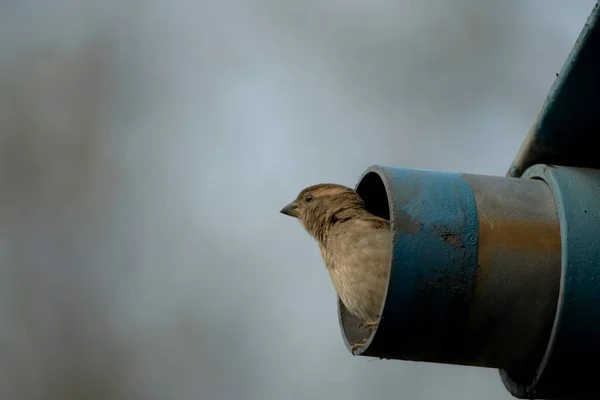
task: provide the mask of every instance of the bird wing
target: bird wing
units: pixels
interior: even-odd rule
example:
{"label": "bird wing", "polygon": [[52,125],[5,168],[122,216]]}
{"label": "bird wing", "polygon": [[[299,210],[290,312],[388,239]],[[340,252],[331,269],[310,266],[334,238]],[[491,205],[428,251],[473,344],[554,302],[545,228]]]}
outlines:
{"label": "bird wing", "polygon": [[389,222],[376,217],[367,217],[363,218],[351,218],[337,224],[331,229],[324,252],[328,269],[332,280],[338,294],[350,312],[364,319],[375,319],[381,305],[387,285],[392,238]]}

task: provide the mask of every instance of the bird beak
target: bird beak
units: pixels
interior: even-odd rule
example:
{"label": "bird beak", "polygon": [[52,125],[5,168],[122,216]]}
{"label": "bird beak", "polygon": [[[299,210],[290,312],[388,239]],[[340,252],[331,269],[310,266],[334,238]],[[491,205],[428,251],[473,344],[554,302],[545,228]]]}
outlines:
{"label": "bird beak", "polygon": [[298,204],[295,202],[291,202],[283,208],[281,209],[280,213],[293,217],[297,218],[299,216],[298,211]]}

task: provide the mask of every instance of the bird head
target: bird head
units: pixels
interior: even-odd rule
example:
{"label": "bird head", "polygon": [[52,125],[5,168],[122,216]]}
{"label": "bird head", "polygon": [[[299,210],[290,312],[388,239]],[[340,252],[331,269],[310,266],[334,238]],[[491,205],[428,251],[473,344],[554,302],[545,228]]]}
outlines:
{"label": "bird head", "polygon": [[309,233],[317,239],[322,236],[327,228],[336,218],[341,212],[361,209],[365,206],[359,195],[352,189],[342,185],[327,183],[322,183],[305,188],[298,195],[295,200],[291,202],[280,211],[281,213],[298,219]]}

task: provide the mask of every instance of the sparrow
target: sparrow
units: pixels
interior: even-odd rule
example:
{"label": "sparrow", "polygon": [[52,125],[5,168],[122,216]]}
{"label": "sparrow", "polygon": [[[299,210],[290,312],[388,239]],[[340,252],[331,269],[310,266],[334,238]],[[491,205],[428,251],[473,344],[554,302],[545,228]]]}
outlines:
{"label": "sparrow", "polygon": [[[363,321],[362,327],[372,329],[377,326],[379,315],[387,285],[393,235],[388,221],[372,214],[365,209],[365,203],[357,192],[345,186],[331,183],[322,183],[304,188],[294,200],[279,211],[288,216],[297,218],[307,232],[317,242],[326,268],[338,296],[349,312]],[[352,353],[364,346],[364,342],[352,344]]]}

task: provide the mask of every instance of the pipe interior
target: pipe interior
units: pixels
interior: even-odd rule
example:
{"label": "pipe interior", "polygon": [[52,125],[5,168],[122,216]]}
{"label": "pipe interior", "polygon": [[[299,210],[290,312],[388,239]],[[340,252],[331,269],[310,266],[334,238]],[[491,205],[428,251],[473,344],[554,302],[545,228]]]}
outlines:
{"label": "pipe interior", "polygon": [[366,210],[373,214],[389,221],[390,219],[390,212],[387,193],[384,184],[380,175],[374,172],[368,172],[359,183],[356,189],[357,192],[365,202]]}
{"label": "pipe interior", "polygon": [[[387,193],[384,183],[380,175],[375,172],[368,172],[361,180],[355,189],[365,203],[365,207],[370,213],[390,221],[390,212]],[[372,333],[363,329],[358,329],[358,325],[363,322],[349,312],[338,297],[339,316],[344,338],[348,345],[362,342],[370,336],[373,337],[376,331]],[[359,355],[362,351],[357,352]]]}

